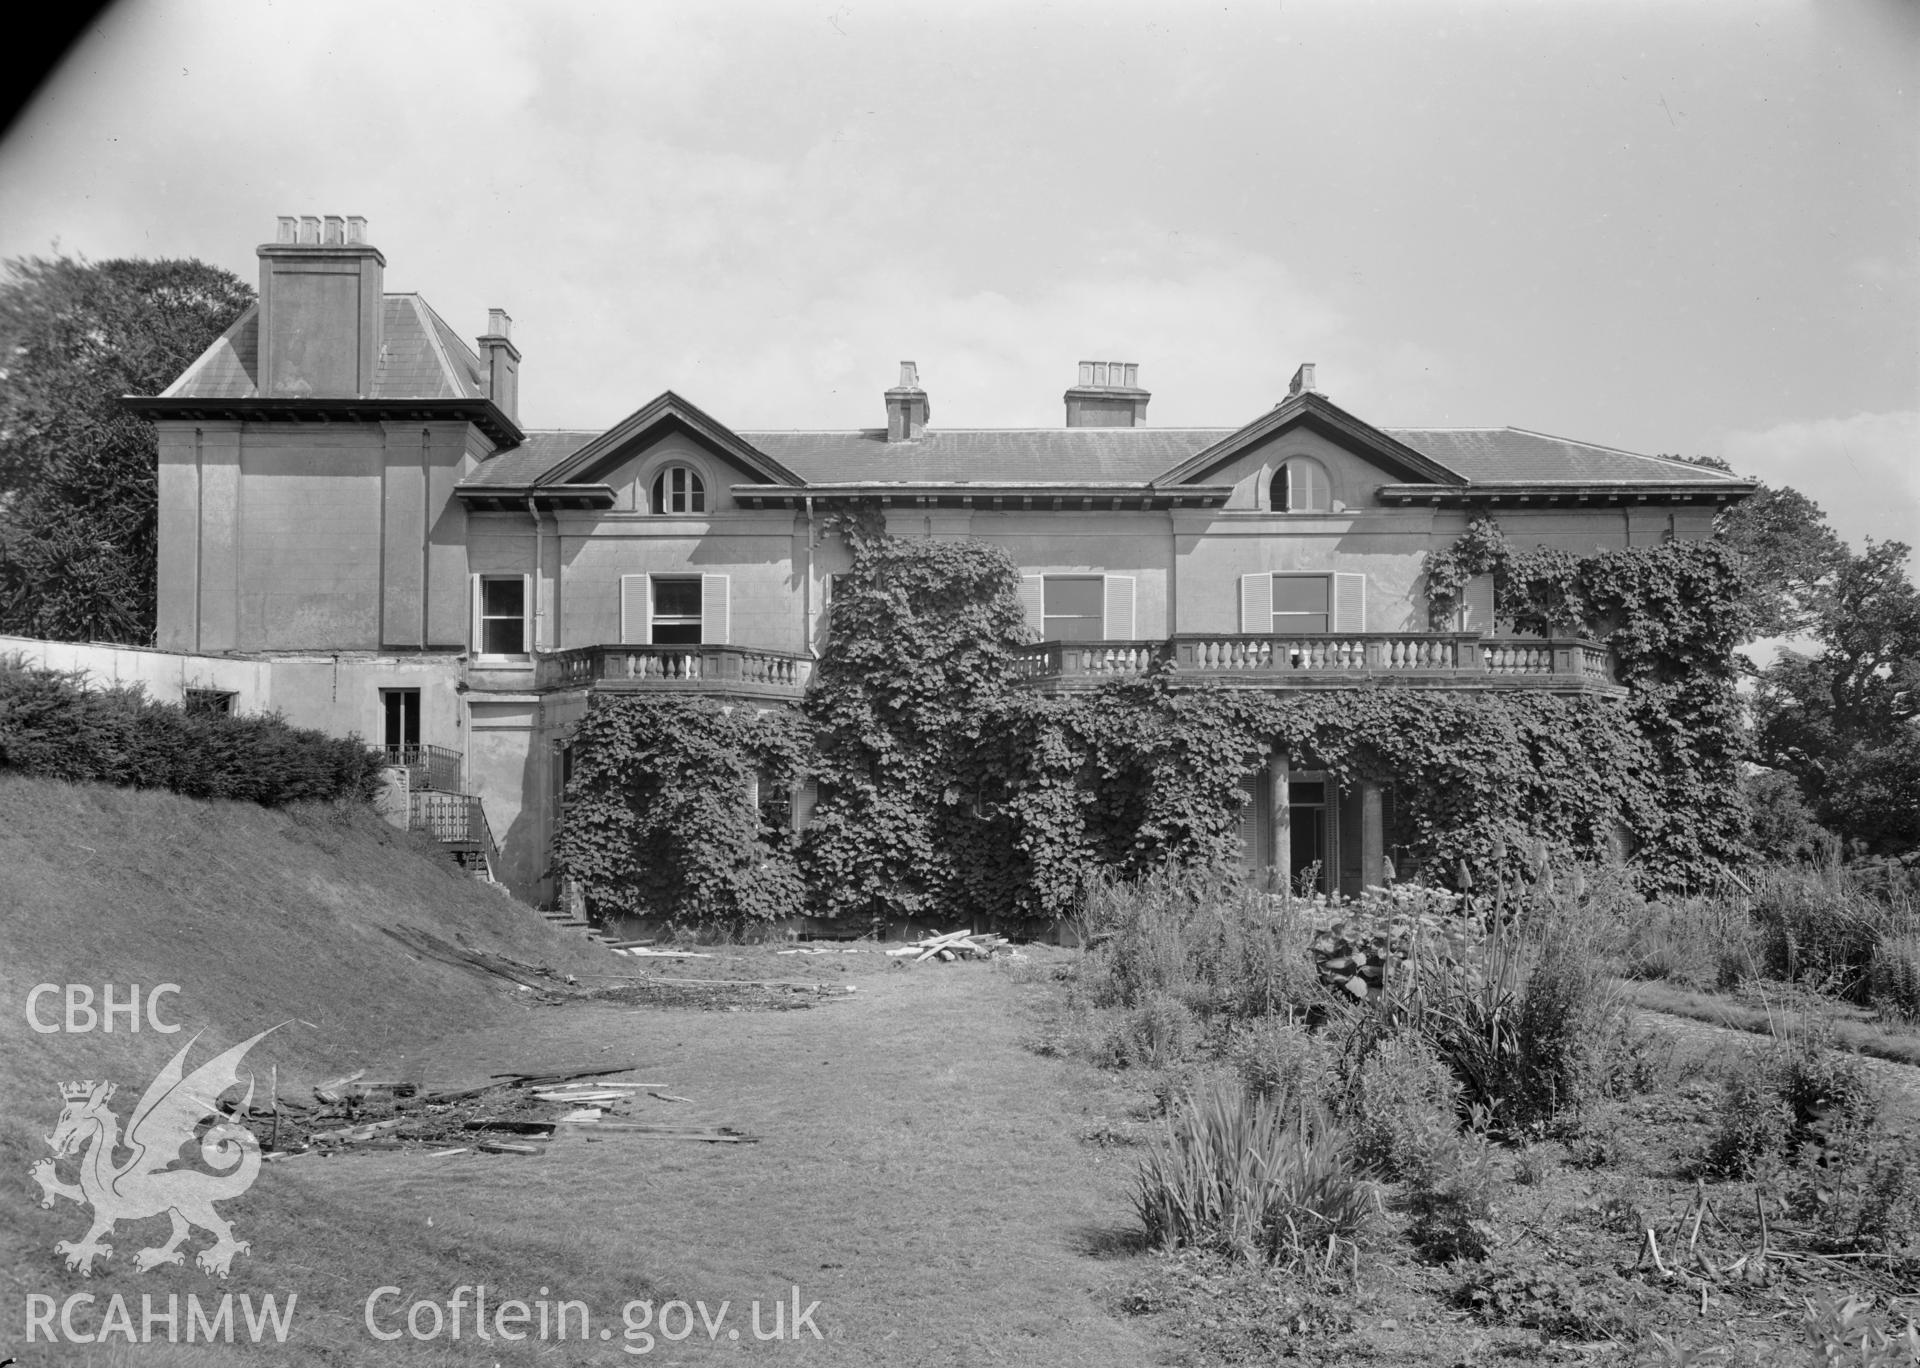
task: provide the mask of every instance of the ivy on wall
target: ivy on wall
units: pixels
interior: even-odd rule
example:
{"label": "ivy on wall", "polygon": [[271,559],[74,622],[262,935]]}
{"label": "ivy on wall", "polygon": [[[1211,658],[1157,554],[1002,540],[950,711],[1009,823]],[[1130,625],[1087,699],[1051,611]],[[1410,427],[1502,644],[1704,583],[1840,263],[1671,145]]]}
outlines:
{"label": "ivy on wall", "polygon": [[[1040,696],[1015,688],[1015,650],[1031,637],[1018,596],[1019,570],[1002,549],[981,542],[891,539],[873,509],[830,519],[853,555],[832,596],[829,641],[802,709],[757,715],[704,700],[596,697],[583,728],[556,863],[580,882],[594,908],[738,925],[807,911],[850,921],[1052,920],[1071,911],[1092,872],[1137,875],[1166,862],[1219,863],[1236,858],[1243,785],[1276,749],[1344,790],[1360,780],[1394,784],[1403,874],[1451,880],[1463,863],[1478,881],[1519,877],[1541,840],[1575,856],[1600,856],[1622,830],[1634,840],[1642,882],[1671,888],[1708,882],[1743,855],[1735,769],[1740,751],[1732,656],[1741,629],[1732,560],[1714,543],[1680,543],[1580,557],[1549,549],[1513,550],[1487,518],[1428,563],[1429,586],[1441,621],[1472,574],[1495,574],[1498,612],[1524,630],[1591,635],[1612,644],[1629,699],[1371,688],[1282,692],[1181,685],[1166,671],[1076,695]],[[817,776],[819,800],[798,852],[746,799],[755,771],[771,785]]]}
{"label": "ivy on wall", "polygon": [[1018,595],[1020,571],[1004,550],[979,541],[902,540],[887,536],[878,510],[859,509],[829,519],[853,553],[850,570],[838,578],[830,606],[829,636],[804,708],[816,750],[819,798],[801,854],[816,911],[828,917],[886,920],[925,916],[966,901],[961,889],[984,854],[981,819],[961,779],[991,709],[1013,683],[1013,650],[1031,637]]}
{"label": "ivy on wall", "polygon": [[1492,519],[1481,515],[1453,545],[1429,556],[1426,568],[1433,625],[1445,624],[1470,576],[1494,575],[1497,615],[1522,631],[1586,635],[1610,644],[1629,694],[1627,712],[1656,757],[1664,818],[1642,838],[1643,879],[1657,886],[1682,887],[1709,882],[1746,855],[1737,765],[1744,754],[1734,652],[1744,639],[1748,609],[1736,557],[1720,541],[1670,542],[1585,556],[1547,547],[1513,549]]}
{"label": "ivy on wall", "polygon": [[1654,755],[1611,701],[1534,693],[1488,694],[1356,689],[1290,694],[1176,685],[1164,674],[1075,696],[1010,698],[997,712],[971,777],[987,796],[985,823],[1000,835],[1001,860],[982,863],[968,889],[974,915],[1049,920],[1072,910],[1085,877],[1099,869],[1132,877],[1167,861],[1214,863],[1236,858],[1243,781],[1257,776],[1271,749],[1285,752],[1295,768],[1322,771],[1342,790],[1364,780],[1395,784],[1400,838],[1413,858],[1399,873],[1450,881],[1463,861],[1481,881],[1518,877],[1543,833],[1562,851],[1590,858],[1604,853],[1616,828],[1653,840],[1663,828]]}
{"label": "ivy on wall", "polygon": [[803,776],[808,748],[798,719],[787,709],[765,711],[693,697],[595,694],[574,739],[575,766],[555,847],[555,871],[575,880],[593,913],[655,916],[677,925],[716,925],[737,930],[803,912],[804,894],[792,845],[783,823],[784,797]]}

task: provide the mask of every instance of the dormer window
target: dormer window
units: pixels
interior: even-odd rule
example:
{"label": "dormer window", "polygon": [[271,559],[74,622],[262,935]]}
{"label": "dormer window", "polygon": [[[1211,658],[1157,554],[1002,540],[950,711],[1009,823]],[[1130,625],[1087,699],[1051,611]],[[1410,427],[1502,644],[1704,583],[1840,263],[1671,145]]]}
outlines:
{"label": "dormer window", "polygon": [[655,478],[652,488],[651,511],[656,514],[698,514],[706,512],[704,483],[698,472],[686,465],[674,464],[666,467]]}
{"label": "dormer window", "polygon": [[1331,484],[1326,469],[1317,461],[1304,457],[1294,457],[1287,460],[1273,478],[1271,493],[1271,506],[1275,511],[1294,512],[1328,512],[1332,510]]}

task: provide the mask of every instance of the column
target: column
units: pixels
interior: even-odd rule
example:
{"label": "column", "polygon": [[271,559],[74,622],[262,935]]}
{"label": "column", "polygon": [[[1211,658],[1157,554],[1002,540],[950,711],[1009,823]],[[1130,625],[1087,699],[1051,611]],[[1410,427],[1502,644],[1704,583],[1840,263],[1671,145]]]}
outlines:
{"label": "column", "polygon": [[1268,765],[1271,859],[1274,880],[1280,892],[1291,893],[1290,794],[1290,761],[1286,751],[1276,751],[1270,755]]}
{"label": "column", "polygon": [[1360,851],[1362,887],[1384,883],[1384,858],[1383,805],[1381,788],[1376,782],[1361,781],[1359,785],[1361,816]]}

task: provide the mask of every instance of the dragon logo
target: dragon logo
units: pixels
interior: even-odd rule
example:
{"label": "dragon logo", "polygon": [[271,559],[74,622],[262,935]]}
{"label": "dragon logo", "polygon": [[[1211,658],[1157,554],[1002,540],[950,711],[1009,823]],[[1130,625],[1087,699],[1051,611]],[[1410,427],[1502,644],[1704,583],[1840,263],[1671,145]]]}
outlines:
{"label": "dragon logo", "polygon": [[[171,1219],[171,1236],[164,1245],[142,1249],[133,1258],[137,1272],[185,1261],[179,1248],[196,1226],[214,1236],[214,1243],[197,1254],[195,1263],[208,1274],[226,1277],[236,1254],[249,1252],[250,1244],[234,1239],[231,1225],[216,1212],[214,1203],[239,1196],[253,1184],[261,1166],[261,1150],[253,1134],[227,1117],[216,1104],[222,1094],[239,1084],[238,1065],[273,1026],[184,1074],[184,1059],[198,1036],[188,1041],[152,1081],[130,1116],[123,1140],[119,1120],[108,1105],[116,1085],[92,1080],[61,1084],[64,1107],[48,1143],[56,1158],[35,1161],[28,1173],[42,1188],[41,1208],[53,1208],[56,1196],[93,1207],[93,1224],[79,1242],[63,1240],[53,1245],[70,1269],[91,1277],[94,1261],[111,1258],[112,1246],[103,1242],[119,1220],[140,1220],[164,1214]],[[201,1120],[216,1119],[200,1138],[199,1157],[214,1173],[171,1167],[194,1139]],[[62,1182],[56,1172],[57,1161],[78,1155],[78,1184]],[[239,1115],[246,1116],[254,1094],[251,1077]],[[132,1156],[117,1165],[113,1154],[123,1146]]]}

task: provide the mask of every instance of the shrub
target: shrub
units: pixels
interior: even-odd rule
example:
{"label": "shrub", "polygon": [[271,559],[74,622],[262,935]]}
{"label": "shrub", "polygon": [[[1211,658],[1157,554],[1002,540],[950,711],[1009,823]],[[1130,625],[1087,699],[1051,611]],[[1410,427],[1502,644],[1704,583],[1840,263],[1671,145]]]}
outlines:
{"label": "shrub", "polygon": [[1346,1154],[1343,1135],[1321,1110],[1220,1083],[1176,1108],[1140,1168],[1133,1200],[1150,1242],[1162,1248],[1188,1247],[1220,1251],[1242,1259],[1290,1267],[1333,1262],[1345,1248],[1355,1252],[1371,1238],[1379,1211],[1373,1186]]}
{"label": "shrub", "polygon": [[1493,1199],[1499,1180],[1494,1151],[1483,1135],[1455,1136],[1429,1173],[1420,1176],[1408,1194],[1408,1205],[1413,1217],[1408,1234],[1416,1249],[1425,1257],[1438,1262],[1484,1259],[1495,1246],[1498,1237],[1491,1223],[1496,1212]]}
{"label": "shrub", "polygon": [[1100,1003],[1137,1007],[1157,996],[1174,996],[1206,1015],[1224,1014],[1244,1019],[1299,1010],[1326,1000],[1308,960],[1308,933],[1298,913],[1217,871],[1184,871],[1167,868],[1129,883],[1106,878],[1090,880],[1081,921],[1094,943],[1085,977]]}
{"label": "shrub", "polygon": [[1335,1085],[1335,1056],[1326,1039],[1286,1019],[1271,1016],[1256,1019],[1237,1028],[1227,1042],[1227,1056],[1247,1090],[1279,1098],[1325,1100]]}
{"label": "shrub", "polygon": [[1920,1021],[1920,934],[1908,933],[1884,940],[1876,947],[1868,968],[1867,983],[1868,997],[1874,1006],[1888,1015],[1906,1021]]}
{"label": "shrub", "polygon": [[148,700],[138,688],[88,689],[82,673],[40,669],[16,657],[0,659],[0,767],[73,782],[99,782],[137,788],[161,788],[194,798],[222,798],[275,806],[298,802],[371,798],[382,759],[356,738],[338,738],[290,725],[275,715],[189,714],[181,706]]}
{"label": "shrub", "polygon": [[1115,1052],[1124,1064],[1162,1069],[1175,1064],[1192,1052],[1201,1034],[1199,1025],[1192,1011],[1178,999],[1162,993],[1155,993],[1127,1015],[1123,1036]]}
{"label": "shrub", "polygon": [[1812,1123],[1802,1157],[1787,1186],[1787,1201],[1794,1214],[1809,1224],[1821,1248],[1844,1252],[1901,1252],[1920,1262],[1920,1139],[1910,1132],[1891,1130],[1876,1117],[1840,1114]]}
{"label": "shrub", "polygon": [[1452,1161],[1462,1091],[1447,1064],[1418,1032],[1405,1029],[1374,1034],[1356,1033],[1353,1052],[1356,1057],[1348,1071],[1341,1104],[1356,1158],[1390,1178],[1424,1179],[1435,1174]]}
{"label": "shrub", "polygon": [[1756,893],[1752,913],[1758,941],[1757,953],[1767,975],[1786,981],[1803,983],[1865,1004],[1870,971],[1881,943],[1894,928],[1895,918],[1890,905],[1862,889],[1844,870],[1814,872],[1775,872]]}
{"label": "shrub", "polygon": [[1820,1123],[1864,1124],[1871,1119],[1875,1103],[1874,1093],[1858,1059],[1831,1048],[1831,1027],[1815,1027],[1749,1049],[1731,1072],[1704,1160],[1710,1170],[1734,1177],[1750,1175],[1768,1158],[1794,1163]]}
{"label": "shrub", "polygon": [[1462,1087],[1465,1106],[1484,1109],[1494,1121],[1509,1128],[1529,1126],[1584,1107],[1608,1090],[1613,1073],[1608,1047],[1621,1038],[1611,1025],[1619,1013],[1591,939],[1551,925],[1531,933],[1509,923],[1485,939],[1478,967],[1469,972],[1423,951],[1380,1004],[1391,1023],[1421,1032],[1451,1068]]}

